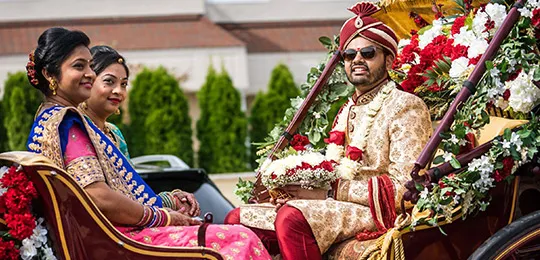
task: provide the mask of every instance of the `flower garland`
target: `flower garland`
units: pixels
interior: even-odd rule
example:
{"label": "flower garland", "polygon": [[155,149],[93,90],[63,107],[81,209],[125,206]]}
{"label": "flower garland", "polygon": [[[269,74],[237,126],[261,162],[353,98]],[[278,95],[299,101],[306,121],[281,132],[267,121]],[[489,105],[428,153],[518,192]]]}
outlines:
{"label": "flower garland", "polygon": [[418,214],[419,218],[413,220],[412,227],[422,224],[437,225],[437,219],[435,215],[444,216],[447,223],[452,222],[452,210],[461,205],[461,211],[463,219],[477,210],[484,211],[490,203],[488,192],[498,182],[511,179],[519,167],[532,161],[535,157],[540,146],[540,124],[537,118],[532,118],[530,122],[524,125],[518,130],[506,129],[502,137],[496,139],[488,152],[479,158],[472,160],[468,165],[465,171],[455,174],[450,174],[440,179],[438,183],[434,183],[431,190],[424,188],[415,207],[418,212],[429,212],[429,214]]}
{"label": "flower garland", "polygon": [[21,259],[25,260],[36,259],[54,260],[56,259],[51,248],[48,244],[47,231],[41,217],[37,220],[31,212],[31,204],[33,199],[37,198],[37,191],[22,169],[13,166],[9,168],[5,167],[0,168],[0,214],[2,214],[8,228],[8,232],[0,231],[0,234],[4,232],[0,241],[0,259],[10,259],[14,260]]}
{"label": "flower garland", "polygon": [[362,117],[361,121],[358,125],[358,129],[351,138],[351,143],[345,148],[345,134],[349,112],[354,102],[350,99],[344,106],[342,110],[337,116],[337,122],[330,133],[330,137],[324,140],[328,143],[326,155],[328,159],[338,162],[337,170],[341,178],[352,180],[356,176],[357,172],[362,164],[362,157],[367,145],[367,139],[370,133],[376,116],[383,105],[385,100],[396,87],[395,82],[389,80],[379,91],[373,100],[368,105],[366,116]]}

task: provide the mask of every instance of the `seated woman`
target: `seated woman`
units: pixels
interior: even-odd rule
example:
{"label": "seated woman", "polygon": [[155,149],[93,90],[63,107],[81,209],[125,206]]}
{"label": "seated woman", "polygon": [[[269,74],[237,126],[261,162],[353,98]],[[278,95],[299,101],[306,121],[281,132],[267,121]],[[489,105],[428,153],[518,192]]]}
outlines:
{"label": "seated woman", "polygon": [[[129,70],[124,57],[111,47],[102,45],[100,46],[95,46],[90,49],[93,59],[91,67],[96,74],[96,79],[93,84],[90,98],[83,102],[79,106],[80,110],[85,114],[87,119],[97,126],[120,150],[128,160],[130,159],[127,144],[122,133],[118,127],[106,121],[111,115],[120,113],[119,109],[127,95],[127,88],[129,76]],[[194,216],[200,215],[199,205],[193,194],[179,190],[175,190],[171,192],[161,192],[159,195],[165,207]]]}
{"label": "seated woman", "polygon": [[[76,107],[91,96],[92,84],[97,76],[91,68],[92,56],[88,47],[90,41],[84,33],[60,28],[49,28],[39,38],[37,48],[30,55],[30,60],[27,65],[28,78],[32,85],[44,93],[45,100],[38,110],[27,144],[29,151],[42,154],[70,174],[87,193],[104,215],[124,234],[134,240],[147,244],[165,246],[198,247],[197,234],[200,222],[187,215],[166,207],[161,198],[150,189],[128,162],[128,160],[105,133],[83,115]],[[209,225],[206,234],[206,244],[217,250],[227,259],[271,259],[260,240],[248,228],[232,225]],[[120,78],[128,77],[125,72]]]}

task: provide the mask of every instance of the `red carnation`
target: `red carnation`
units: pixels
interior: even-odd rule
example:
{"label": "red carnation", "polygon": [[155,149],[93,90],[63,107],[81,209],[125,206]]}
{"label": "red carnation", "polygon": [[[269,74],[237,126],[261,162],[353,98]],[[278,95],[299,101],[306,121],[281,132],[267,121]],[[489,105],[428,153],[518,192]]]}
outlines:
{"label": "red carnation", "polygon": [[331,172],[334,170],[331,162],[329,161],[324,161],[319,165],[325,170]]}
{"label": "red carnation", "polygon": [[14,241],[4,241],[0,238],[0,257],[1,259],[12,260],[18,260],[19,258],[20,253],[19,249],[15,248],[15,244]]}
{"label": "red carnation", "polygon": [[344,145],[345,139],[345,133],[341,131],[331,131],[329,134],[329,138],[326,138],[325,137],[324,142],[328,144],[333,143],[337,145]]}
{"label": "red carnation", "polygon": [[305,150],[305,146],[309,144],[310,143],[308,138],[299,134],[297,134],[293,136],[293,139],[290,143],[290,144],[296,151],[300,151]]}
{"label": "red carnation", "polygon": [[469,60],[469,64],[467,65],[477,65],[477,64],[482,56],[483,55],[478,55],[478,56],[473,58]]}
{"label": "red carnation", "polygon": [[30,237],[33,233],[33,231],[36,226],[35,219],[33,215],[29,213],[22,214],[4,214],[7,225],[9,229],[9,234],[14,238],[20,240]]}
{"label": "red carnation", "polygon": [[5,202],[5,205],[7,209],[10,213],[21,213],[29,211],[32,200],[31,198],[19,190],[14,188],[9,188],[5,194],[3,194],[3,198]]}
{"label": "red carnation", "polygon": [[19,185],[28,182],[28,179],[23,171],[16,171],[16,167],[10,167],[9,169],[0,180],[0,181],[4,187],[11,187]]}
{"label": "red carnation", "polygon": [[363,154],[362,150],[356,147],[352,146],[348,146],[346,150],[346,157],[347,157],[352,160],[357,161],[361,160],[363,155]]}
{"label": "red carnation", "polygon": [[468,52],[468,49],[469,47],[459,44],[457,45],[452,47],[451,49],[452,51],[450,57],[452,61],[461,57],[466,57]]}

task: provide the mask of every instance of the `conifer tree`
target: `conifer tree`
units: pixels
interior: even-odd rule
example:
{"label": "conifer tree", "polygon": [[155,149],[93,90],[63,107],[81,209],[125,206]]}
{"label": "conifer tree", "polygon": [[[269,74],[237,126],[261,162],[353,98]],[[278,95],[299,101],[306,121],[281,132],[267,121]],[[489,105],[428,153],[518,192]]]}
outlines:
{"label": "conifer tree", "polygon": [[133,88],[130,93],[130,100],[129,107],[131,122],[129,134],[131,142],[129,147],[130,151],[134,156],[146,154],[172,154],[178,156],[189,165],[193,166],[192,131],[188,108],[188,102],[179,85],[175,77],[168,73],[165,68],[161,67],[155,70],[145,69],[136,77],[133,83]]}
{"label": "conifer tree", "polygon": [[[295,84],[293,77],[287,66],[283,64],[278,64],[273,70],[268,85],[268,91],[266,94],[262,93],[258,93],[252,105],[250,121],[251,126],[250,137],[251,143],[256,143],[263,142],[268,133],[274,128],[275,124],[279,122],[283,119],[285,111],[290,107],[290,99],[297,96],[301,93]],[[259,158],[255,154],[257,147],[256,145],[251,145],[251,158],[252,168],[256,167],[255,159]]]}
{"label": "conifer tree", "polygon": [[10,74],[5,82],[4,95],[2,105],[3,114],[1,123],[5,129],[6,139],[8,141],[3,144],[8,144],[3,149],[10,150],[26,150],[26,143],[33,121],[34,116],[40,104],[43,100],[43,95],[36,89],[29,84],[26,73],[21,71],[16,73]]}
{"label": "conifer tree", "polygon": [[211,87],[217,76],[216,72],[212,65],[208,66],[208,70],[205,82],[197,94],[198,101],[200,110],[200,115],[199,119],[196,124],[197,138],[201,144],[198,151],[198,167],[206,169],[208,168],[208,163],[212,162],[212,154],[211,147],[201,145],[211,143],[211,136],[208,132],[208,119],[210,113],[208,103],[209,96],[211,92]]}
{"label": "conifer tree", "polygon": [[223,72],[218,75],[211,84],[211,90],[208,94],[207,98],[208,112],[208,118],[207,127],[205,131],[209,136],[201,139],[201,148],[209,148],[213,159],[204,163],[207,171],[212,173],[235,172],[246,170],[247,156],[246,140],[247,132],[247,121],[244,113],[241,109],[241,97],[239,91],[234,88],[231,78],[223,67]]}

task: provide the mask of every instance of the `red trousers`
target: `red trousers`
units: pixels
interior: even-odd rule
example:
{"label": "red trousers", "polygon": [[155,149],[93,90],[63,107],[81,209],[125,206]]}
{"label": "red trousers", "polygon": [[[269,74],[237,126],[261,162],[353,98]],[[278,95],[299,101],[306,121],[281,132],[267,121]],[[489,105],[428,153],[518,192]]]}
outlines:
{"label": "red trousers", "polygon": [[[315,260],[322,259],[319,249],[311,228],[301,212],[292,206],[284,205],[278,212],[274,223],[276,231],[266,230],[249,227],[261,240],[271,255],[275,255],[279,253],[284,260],[297,260],[306,259]],[[240,224],[240,209],[236,208],[229,213],[225,219],[225,224]]]}

